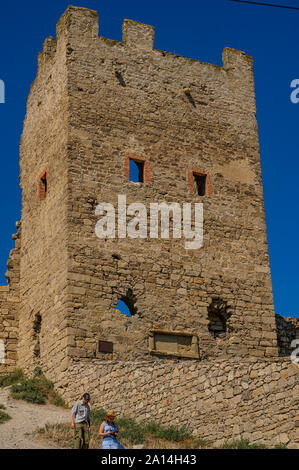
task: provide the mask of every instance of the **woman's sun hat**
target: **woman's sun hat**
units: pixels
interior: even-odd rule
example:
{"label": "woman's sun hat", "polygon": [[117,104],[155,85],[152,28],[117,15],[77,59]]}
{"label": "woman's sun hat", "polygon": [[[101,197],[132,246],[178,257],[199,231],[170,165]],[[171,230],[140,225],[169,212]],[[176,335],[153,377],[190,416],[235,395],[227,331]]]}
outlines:
{"label": "woman's sun hat", "polygon": [[114,419],[116,416],[116,412],[115,414],[114,410],[108,410],[106,414],[106,417],[105,418],[109,417],[113,417]]}

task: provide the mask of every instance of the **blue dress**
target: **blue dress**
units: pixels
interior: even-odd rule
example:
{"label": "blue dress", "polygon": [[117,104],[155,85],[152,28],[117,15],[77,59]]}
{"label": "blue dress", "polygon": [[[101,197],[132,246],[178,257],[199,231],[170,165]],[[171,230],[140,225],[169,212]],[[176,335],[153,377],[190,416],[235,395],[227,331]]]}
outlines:
{"label": "blue dress", "polygon": [[[111,435],[107,436],[104,436],[102,440],[102,449],[124,449],[124,448],[120,443],[115,436]],[[114,422],[110,425],[105,422],[104,421],[105,424],[103,432],[106,433],[109,431],[114,432],[118,432],[118,428],[116,424]]]}

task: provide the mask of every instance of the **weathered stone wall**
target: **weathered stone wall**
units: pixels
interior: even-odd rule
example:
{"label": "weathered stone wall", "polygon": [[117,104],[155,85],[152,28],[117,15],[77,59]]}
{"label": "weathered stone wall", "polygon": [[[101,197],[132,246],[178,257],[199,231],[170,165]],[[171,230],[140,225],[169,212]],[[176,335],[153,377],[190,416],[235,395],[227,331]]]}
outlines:
{"label": "weathered stone wall", "polygon": [[18,232],[11,237],[15,240],[15,248],[11,250],[7,264],[7,269],[6,276],[8,284],[7,286],[0,286],[0,340],[2,340],[4,344],[4,357],[0,362],[0,375],[8,373],[14,370],[17,365],[17,346],[19,335],[19,289],[20,267],[21,228],[20,222],[16,222],[17,231]]}
{"label": "weathered stone wall", "polygon": [[164,425],[186,426],[197,436],[211,441],[218,445],[224,440],[247,438],[252,442],[263,442],[271,447],[278,443],[285,443],[291,448],[299,448],[299,438],[298,429],[299,423],[298,408],[299,402],[298,365],[292,364],[289,358],[271,362],[225,361],[208,362],[197,364],[191,362],[162,364],[158,362],[151,364],[144,362],[127,363],[123,362],[113,362],[109,365],[99,361],[93,364],[79,363],[72,365],[65,379],[60,382],[59,388],[70,404],[86,391],[91,392],[91,406],[96,408],[115,409],[118,415],[132,417],[138,420],[155,420]]}
{"label": "weathered stone wall", "polygon": [[[288,360],[272,362],[278,354],[264,211],[252,65],[252,59],[243,52],[225,48],[223,52],[223,68],[154,49],[154,32],[152,27],[128,20],[124,21],[122,43],[98,36],[98,16],[95,11],[70,6],[57,24],[57,41],[48,37],[38,58],[38,73],[30,91],[20,149],[22,200],[22,245],[20,238],[20,225],[8,266],[9,287],[0,288],[0,337],[5,339],[7,359],[0,374],[19,366],[30,372],[37,364],[71,403],[87,388],[92,393],[94,405],[109,408],[144,419],[156,418],[167,424],[188,425],[198,435],[216,441],[231,437],[250,437],[251,441],[282,442],[296,446],[295,430],[298,387],[296,383],[297,366]],[[109,202],[117,206],[117,194],[125,194],[128,202],[143,202],[148,209],[150,202],[204,203],[204,246],[199,250],[185,250],[185,240],[128,238],[100,240],[95,236],[95,208],[99,202]],[[150,355],[151,330],[185,333],[192,339],[193,361]],[[225,306],[228,316],[226,332],[216,335],[208,329],[218,301]],[[129,160],[132,156],[145,164],[144,183],[128,182]],[[199,197],[194,188],[193,170],[206,174],[206,194]],[[286,324],[279,320],[278,342],[281,354],[287,354],[290,333],[282,333]],[[133,317],[126,317],[115,309],[119,298],[129,300],[134,310]],[[112,341],[114,345],[112,354],[98,353],[98,340]],[[198,340],[200,361],[196,355],[194,337]]]}
{"label": "weathered stone wall", "polygon": [[[58,22],[56,39],[47,38],[38,59],[38,73],[30,91],[20,149],[22,200],[21,306],[19,356],[21,366],[28,368],[40,365],[52,375],[67,369],[68,358],[111,359],[97,351],[99,339],[114,342],[113,359],[153,359],[149,352],[149,334],[152,329],[185,332],[198,337],[201,358],[234,356],[268,358],[278,353],[264,212],[252,66],[252,59],[243,52],[225,48],[223,52],[223,67],[207,64],[153,49],[154,37],[153,27],[127,20],[123,24],[123,42],[112,41],[98,36],[98,16],[95,11],[70,6]],[[125,194],[128,202],[142,202],[148,207],[150,202],[204,203],[204,247],[199,250],[185,250],[185,240],[131,239],[99,240],[95,234],[95,208],[98,202],[117,203],[117,194]],[[226,332],[216,337],[209,330],[209,309],[214,299],[222,300],[230,313]],[[146,162],[145,183],[128,182],[128,159],[131,154]],[[208,188],[205,196],[199,196],[192,185],[192,172],[198,168],[207,175]],[[134,306],[135,315],[128,319],[115,310],[118,299],[129,297]],[[47,195],[38,186],[39,177],[47,175]]]}
{"label": "weathered stone wall", "polygon": [[295,348],[290,346],[293,340],[298,339],[299,341],[299,318],[291,317],[283,317],[277,314],[275,315],[276,321],[277,336],[278,342],[278,347],[279,355],[284,356],[289,356]]}
{"label": "weathered stone wall", "polygon": [[[123,22],[123,42],[109,40],[98,36],[98,18],[96,12],[71,6],[59,21],[59,28],[64,28],[68,43],[66,62],[67,68],[69,108],[68,125],[69,140],[68,195],[68,249],[70,253],[69,276],[71,297],[68,321],[69,356],[76,359],[100,357],[96,345],[99,339],[114,342],[113,359],[151,359],[148,350],[148,333],[154,328],[191,333],[198,336],[201,357],[252,356],[262,358],[278,354],[264,211],[252,65],[252,59],[243,52],[225,48],[223,52],[223,67],[208,64],[153,49],[153,27],[130,21]],[[197,250],[185,250],[184,239],[98,239],[95,234],[96,217],[94,213],[97,202],[108,202],[117,207],[117,194],[125,194],[128,202],[143,202],[148,209],[150,202],[204,203],[204,247]],[[216,338],[209,331],[208,308],[215,297],[226,301],[231,313],[225,334]],[[128,154],[144,158],[148,162],[144,183],[134,183],[127,180]],[[193,167],[208,173],[210,184],[206,195],[201,197],[190,186],[189,175]],[[135,315],[128,319],[115,310],[118,299],[129,297],[134,305]],[[57,34],[58,44],[63,39]],[[112,359],[104,354],[102,359]]]}
{"label": "weathered stone wall", "polygon": [[[20,269],[21,274],[20,287],[21,310],[19,334],[20,338],[18,347],[19,355],[19,365],[26,370],[30,370],[39,365],[51,379],[59,370],[66,358],[65,327],[67,292],[67,267],[68,261],[67,238],[68,234],[66,204],[68,187],[67,182],[67,133],[68,103],[66,73],[66,41],[61,41],[58,46],[52,37],[45,39],[43,50],[38,57],[38,72],[30,91],[27,103],[27,111],[20,146],[20,177],[22,192],[22,245]],[[47,183],[47,191],[41,191],[41,175],[46,175]]]}

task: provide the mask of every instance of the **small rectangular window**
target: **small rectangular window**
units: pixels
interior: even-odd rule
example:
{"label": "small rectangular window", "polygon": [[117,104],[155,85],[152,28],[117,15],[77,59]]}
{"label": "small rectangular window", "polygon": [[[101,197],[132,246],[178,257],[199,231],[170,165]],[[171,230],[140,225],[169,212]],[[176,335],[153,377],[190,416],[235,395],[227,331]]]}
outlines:
{"label": "small rectangular window", "polygon": [[40,357],[40,338],[41,328],[42,318],[40,314],[36,314],[38,315],[35,315],[35,318],[33,326],[33,334],[34,350],[33,348],[34,356],[36,357]]}
{"label": "small rectangular window", "polygon": [[143,183],[144,181],[144,162],[142,161],[136,161],[132,159],[130,159],[130,163],[129,176],[130,181],[135,182],[139,182]]}
{"label": "small rectangular window", "polygon": [[98,352],[105,353],[113,353],[113,343],[108,341],[99,340],[98,343]]}
{"label": "small rectangular window", "polygon": [[143,183],[148,184],[151,180],[151,166],[148,161],[146,157],[130,153],[126,153],[124,159],[124,175],[128,181],[136,183]]}
{"label": "small rectangular window", "polygon": [[198,195],[203,196],[205,195],[206,189],[206,175],[193,173],[194,178],[196,185]]}

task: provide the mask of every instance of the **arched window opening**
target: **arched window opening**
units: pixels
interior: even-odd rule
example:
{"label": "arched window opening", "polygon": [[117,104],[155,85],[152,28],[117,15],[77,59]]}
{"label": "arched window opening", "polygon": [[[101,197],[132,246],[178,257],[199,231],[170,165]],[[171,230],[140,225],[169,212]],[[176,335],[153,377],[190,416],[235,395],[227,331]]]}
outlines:
{"label": "arched window opening", "polygon": [[137,313],[135,306],[135,302],[136,300],[131,289],[128,289],[127,294],[118,299],[118,300],[117,304],[115,308],[119,310],[121,313],[129,317],[131,317],[135,314]]}
{"label": "arched window opening", "polygon": [[209,331],[215,338],[221,335],[222,337],[226,333],[227,329],[227,321],[231,314],[228,310],[227,303],[220,299],[213,299],[211,303],[208,308],[208,316],[209,322],[208,327]]}

